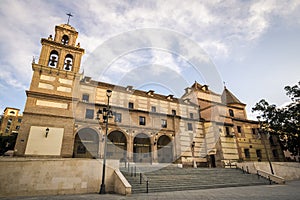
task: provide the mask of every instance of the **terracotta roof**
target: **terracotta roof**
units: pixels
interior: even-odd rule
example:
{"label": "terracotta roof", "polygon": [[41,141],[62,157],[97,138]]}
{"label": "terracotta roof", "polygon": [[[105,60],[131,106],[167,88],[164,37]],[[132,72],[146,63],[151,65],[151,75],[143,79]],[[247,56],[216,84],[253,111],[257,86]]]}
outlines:
{"label": "terracotta roof", "polygon": [[114,91],[118,91],[128,93],[132,93],[130,94],[144,97],[157,99],[182,104],[194,106],[197,106],[198,108],[198,105],[183,98],[177,98],[172,96],[174,95],[164,95],[155,93],[155,91],[154,90],[146,91],[135,89],[131,86],[123,87],[125,86],[116,85],[108,83],[97,81],[92,80],[90,77],[85,77],[81,80],[81,84],[83,83],[85,84],[92,85],[104,88],[110,89]]}
{"label": "terracotta roof", "polygon": [[233,95],[225,86],[221,97],[222,103],[227,104],[241,104],[245,105],[244,103],[240,102],[238,98]]}

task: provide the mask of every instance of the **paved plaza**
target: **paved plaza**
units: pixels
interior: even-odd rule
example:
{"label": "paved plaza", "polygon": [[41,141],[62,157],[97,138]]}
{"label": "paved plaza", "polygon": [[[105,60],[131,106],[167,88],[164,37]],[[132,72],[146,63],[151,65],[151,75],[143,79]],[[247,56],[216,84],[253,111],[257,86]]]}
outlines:
{"label": "paved plaza", "polygon": [[193,200],[197,199],[206,200],[220,199],[225,200],[260,200],[295,200],[300,199],[300,181],[295,181],[289,182],[285,185],[272,185],[254,186],[242,187],[220,188],[216,189],[194,190],[187,191],[165,192],[157,193],[139,194],[135,194],[128,196],[124,196],[112,194],[101,195],[97,194],[75,195],[65,195],[49,196],[27,197],[18,197],[0,198],[2,200],[18,200],[22,199],[27,200],[79,200],[97,200],[101,199],[108,200],[139,200],[148,199],[150,200],[163,199],[167,200],[172,199],[178,199]]}

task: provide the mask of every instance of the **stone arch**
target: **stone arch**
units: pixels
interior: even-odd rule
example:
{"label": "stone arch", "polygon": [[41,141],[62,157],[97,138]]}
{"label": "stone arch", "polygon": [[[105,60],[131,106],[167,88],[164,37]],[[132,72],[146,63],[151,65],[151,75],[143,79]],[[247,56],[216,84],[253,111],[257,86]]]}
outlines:
{"label": "stone arch", "polygon": [[120,161],[125,161],[127,156],[127,140],[126,135],[122,132],[118,130],[114,130],[108,134],[107,141],[107,158],[112,159],[120,159]]}
{"label": "stone arch", "polygon": [[151,148],[151,140],[149,136],[143,133],[139,133],[134,137],[133,146],[133,158],[134,162],[150,162],[152,161]]}
{"label": "stone arch", "polygon": [[78,158],[96,158],[100,156],[98,154],[99,150],[99,137],[98,132],[91,128],[82,128],[75,134],[75,138],[73,152],[73,157]]}
{"label": "stone arch", "polygon": [[50,67],[57,68],[58,61],[59,55],[57,51],[56,50],[52,50],[50,53],[49,59],[48,62],[48,66]]}
{"label": "stone arch", "polygon": [[173,144],[171,138],[165,135],[161,135],[163,136],[160,136],[157,142],[157,150],[158,162],[163,163],[168,163],[173,162]]}
{"label": "stone arch", "polygon": [[64,68],[63,69],[67,71],[72,71],[73,63],[73,56],[71,54],[67,54],[64,61]]}
{"label": "stone arch", "polygon": [[69,37],[67,35],[63,35],[62,40],[61,39],[62,44],[67,45],[68,45],[69,41]]}

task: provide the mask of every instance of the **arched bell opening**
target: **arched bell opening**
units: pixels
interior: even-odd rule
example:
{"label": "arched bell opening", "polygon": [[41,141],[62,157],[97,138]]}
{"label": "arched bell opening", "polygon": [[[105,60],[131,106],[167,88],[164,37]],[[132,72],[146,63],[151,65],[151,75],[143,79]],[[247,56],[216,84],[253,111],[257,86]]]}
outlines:
{"label": "arched bell opening", "polygon": [[59,55],[58,57],[58,52],[56,50],[52,50],[49,57],[48,66],[51,67],[56,68],[57,66]]}
{"label": "arched bell opening", "polygon": [[73,56],[71,54],[67,54],[64,61],[64,70],[68,71],[72,71],[73,63]]}
{"label": "arched bell opening", "polygon": [[61,42],[62,44],[67,45],[69,42],[69,37],[67,35],[63,35]]}

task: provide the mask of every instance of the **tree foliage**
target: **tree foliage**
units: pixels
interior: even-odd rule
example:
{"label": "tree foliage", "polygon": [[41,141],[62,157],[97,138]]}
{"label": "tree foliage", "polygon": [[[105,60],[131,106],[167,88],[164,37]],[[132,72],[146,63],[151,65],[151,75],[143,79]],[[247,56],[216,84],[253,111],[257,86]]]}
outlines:
{"label": "tree foliage", "polygon": [[294,155],[300,155],[300,80],[297,85],[292,86],[287,86],[284,88],[286,91],[286,95],[291,99],[291,103],[286,106],[281,108],[273,104],[271,105],[264,99],[260,100],[252,109],[252,112],[258,112],[263,120],[264,127],[269,133],[279,135],[282,146],[284,150],[288,150]]}

